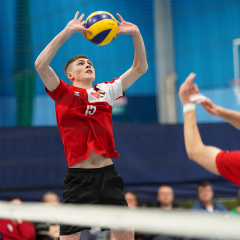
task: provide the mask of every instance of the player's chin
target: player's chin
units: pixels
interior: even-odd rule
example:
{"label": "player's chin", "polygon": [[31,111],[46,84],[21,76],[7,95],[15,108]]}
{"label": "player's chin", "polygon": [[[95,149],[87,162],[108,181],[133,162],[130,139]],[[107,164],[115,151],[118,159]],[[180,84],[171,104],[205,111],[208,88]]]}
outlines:
{"label": "player's chin", "polygon": [[95,78],[95,75],[91,74],[89,77],[88,75],[86,79],[91,82],[94,82]]}

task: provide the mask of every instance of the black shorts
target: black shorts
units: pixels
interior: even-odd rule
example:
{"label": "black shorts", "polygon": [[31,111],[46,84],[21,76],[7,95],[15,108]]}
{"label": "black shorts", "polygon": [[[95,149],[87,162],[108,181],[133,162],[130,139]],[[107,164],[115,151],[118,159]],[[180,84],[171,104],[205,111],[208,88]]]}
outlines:
{"label": "black shorts", "polygon": [[[115,205],[119,205],[128,206],[123,192],[124,184],[122,178],[113,165],[111,165],[101,168],[91,169],[73,168],[69,168],[67,173],[65,177],[65,184],[63,190],[63,204],[92,204]],[[80,226],[60,225],[60,235],[68,235],[79,232],[83,230],[88,228]]]}

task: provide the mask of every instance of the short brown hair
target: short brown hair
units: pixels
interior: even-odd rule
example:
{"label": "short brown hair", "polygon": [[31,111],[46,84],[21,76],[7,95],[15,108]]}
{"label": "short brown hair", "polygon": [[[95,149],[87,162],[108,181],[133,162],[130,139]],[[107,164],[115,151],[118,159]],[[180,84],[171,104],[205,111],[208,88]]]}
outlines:
{"label": "short brown hair", "polygon": [[78,59],[82,58],[86,59],[90,59],[85,55],[79,54],[80,55],[76,55],[70,58],[65,65],[64,70],[65,74],[67,74],[66,70],[67,72],[67,68],[69,65],[70,64]]}

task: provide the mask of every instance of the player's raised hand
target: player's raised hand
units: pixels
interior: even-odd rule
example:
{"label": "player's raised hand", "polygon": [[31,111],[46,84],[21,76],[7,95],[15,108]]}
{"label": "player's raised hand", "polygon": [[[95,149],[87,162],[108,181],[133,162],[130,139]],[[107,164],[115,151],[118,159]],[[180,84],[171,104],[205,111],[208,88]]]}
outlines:
{"label": "player's raised hand", "polygon": [[190,74],[182,84],[179,89],[179,94],[178,92],[181,101],[183,105],[190,103],[190,96],[195,94],[199,93],[199,92],[198,88],[196,84],[193,84],[193,82],[197,74],[191,73]]}
{"label": "player's raised hand", "polygon": [[206,99],[201,100],[200,99],[197,103],[202,105],[207,112],[211,115],[213,116],[217,116],[218,114],[218,106],[213,103],[209,98],[204,98]]}
{"label": "player's raised hand", "polygon": [[118,25],[118,29],[117,36],[120,34],[128,34],[133,35],[138,33],[139,31],[138,27],[134,24],[129,22],[124,21],[124,20],[120,14],[118,13],[116,14],[120,20],[120,21],[121,22],[117,21]]}
{"label": "player's raised hand", "polygon": [[83,21],[83,17],[86,15],[82,14],[81,15],[78,19],[79,11],[77,11],[75,15],[74,19],[73,19],[70,21],[68,23],[66,27],[66,29],[67,29],[73,33],[78,32],[82,32],[83,34],[87,32],[91,34],[91,31],[88,29],[84,27],[85,21]]}

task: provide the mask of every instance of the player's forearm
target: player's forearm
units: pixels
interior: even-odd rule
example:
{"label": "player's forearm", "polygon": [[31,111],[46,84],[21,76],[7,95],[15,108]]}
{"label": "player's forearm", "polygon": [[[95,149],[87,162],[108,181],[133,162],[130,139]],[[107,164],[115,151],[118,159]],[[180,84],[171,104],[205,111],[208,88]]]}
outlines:
{"label": "player's forearm", "polygon": [[43,70],[48,67],[51,61],[60,47],[62,46],[64,42],[68,40],[68,39],[72,34],[69,30],[65,28],[50,42],[40,54],[37,58],[35,62],[35,65],[38,70]]}
{"label": "player's forearm", "polygon": [[186,151],[189,157],[189,158],[194,160],[195,156],[200,152],[203,145],[202,141],[197,124],[196,119],[196,114],[194,110],[191,111],[189,111],[184,114],[184,136]]}
{"label": "player's forearm", "polygon": [[225,120],[238,129],[240,129],[240,112],[232,110],[231,110],[218,106],[217,109],[217,116]]}
{"label": "player's forearm", "polygon": [[132,35],[133,39],[133,41],[135,52],[134,59],[133,63],[132,68],[137,70],[139,73],[143,74],[147,71],[148,67],[148,65],[147,60],[145,47],[143,39],[139,30],[138,28],[135,33]]}

